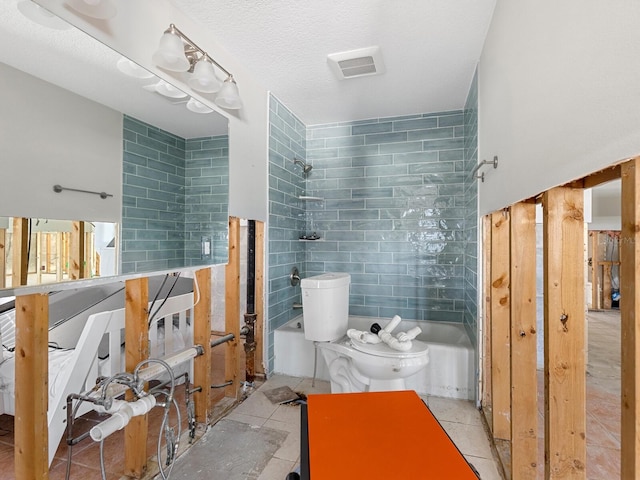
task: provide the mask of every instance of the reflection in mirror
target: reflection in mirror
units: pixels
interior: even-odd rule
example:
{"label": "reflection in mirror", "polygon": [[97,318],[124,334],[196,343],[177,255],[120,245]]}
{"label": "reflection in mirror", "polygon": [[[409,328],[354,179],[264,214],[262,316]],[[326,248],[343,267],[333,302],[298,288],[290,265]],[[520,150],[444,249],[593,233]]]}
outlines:
{"label": "reflection in mirror", "polygon": [[[227,119],[215,112],[204,114],[202,109],[188,108],[189,98],[170,98],[149,87],[158,84],[159,79],[151,74],[133,77],[123,73],[116,65],[124,62],[119,54],[75,28],[54,30],[33,22],[20,13],[16,6],[24,0],[0,1],[0,41],[5,47],[0,52],[0,70],[17,69],[23,77],[2,74],[4,80],[10,79],[16,83],[0,93],[0,99],[7,108],[0,109],[0,127],[6,134],[0,142],[4,171],[10,179],[0,193],[0,217],[27,216],[35,218],[84,219],[87,225],[98,225],[94,220],[119,226],[113,257],[117,263],[114,268],[106,268],[102,254],[100,276],[163,270],[191,266],[225,263],[227,258],[228,198],[228,144]],[[51,187],[56,183],[69,187],[115,193],[108,201],[72,193],[52,194]],[[94,143],[94,132],[104,130],[93,126],[104,124],[110,128],[109,151]],[[110,112],[109,120],[93,120],[94,113],[105,108]],[[39,273],[33,247],[28,257],[33,275]],[[48,88],[47,93],[40,93],[33,88],[39,82]],[[26,201],[23,192],[34,191]],[[68,280],[64,268],[61,277]],[[106,178],[105,171],[111,174],[111,180]],[[95,267],[88,275],[96,275]],[[87,106],[87,99],[96,107]]]}
{"label": "reflection in mirror", "polygon": [[23,285],[37,285],[76,279],[115,275],[117,271],[116,245],[118,244],[116,224],[100,222],[79,222],[60,220],[33,218],[10,218],[2,217],[0,221],[0,244],[4,245],[4,255],[0,255],[0,287],[15,287]]}

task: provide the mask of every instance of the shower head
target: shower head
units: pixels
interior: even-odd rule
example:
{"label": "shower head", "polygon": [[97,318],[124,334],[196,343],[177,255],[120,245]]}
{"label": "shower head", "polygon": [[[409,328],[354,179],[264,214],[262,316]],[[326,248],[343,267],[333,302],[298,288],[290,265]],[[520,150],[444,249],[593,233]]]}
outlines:
{"label": "shower head", "polygon": [[300,164],[303,169],[303,173],[305,174],[309,173],[312,169],[313,168],[311,164],[308,164],[303,161],[296,158],[293,159],[294,164]]}

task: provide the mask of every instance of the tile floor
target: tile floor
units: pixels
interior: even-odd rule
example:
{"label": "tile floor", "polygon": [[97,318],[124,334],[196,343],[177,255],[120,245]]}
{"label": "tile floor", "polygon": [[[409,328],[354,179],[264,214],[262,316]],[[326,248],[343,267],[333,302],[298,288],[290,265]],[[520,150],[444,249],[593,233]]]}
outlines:
{"label": "tile floor", "polygon": [[[258,428],[263,427],[285,431],[288,435],[284,443],[271,459],[257,479],[262,480],[284,480],[287,474],[295,469],[299,465],[300,445],[300,407],[295,405],[275,405],[268,400],[263,391],[286,385],[296,391],[307,395],[315,393],[328,393],[330,389],[328,382],[316,381],[315,387],[311,387],[311,379],[283,376],[273,376],[231,412],[226,418],[249,424]],[[433,413],[464,455],[480,474],[483,480],[496,480],[500,479],[493,457],[489,439],[482,424],[481,417],[472,402],[424,396],[424,399]]]}

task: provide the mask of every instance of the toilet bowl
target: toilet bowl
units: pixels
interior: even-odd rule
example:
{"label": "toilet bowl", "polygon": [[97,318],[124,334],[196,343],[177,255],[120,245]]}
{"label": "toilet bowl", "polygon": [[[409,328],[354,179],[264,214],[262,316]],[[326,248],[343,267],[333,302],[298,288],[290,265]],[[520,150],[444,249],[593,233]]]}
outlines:
{"label": "toilet bowl", "polygon": [[427,365],[429,360],[429,352],[427,344],[413,339],[411,349],[403,352],[397,351],[384,344],[362,344],[345,336],[339,340],[332,342],[319,342],[315,345],[322,353],[328,368],[331,384],[331,393],[341,393],[371,391],[391,391],[406,390],[405,379],[417,373]]}
{"label": "toilet bowl", "polygon": [[321,275],[305,278],[301,282],[305,339],[313,341],[327,363],[331,384],[331,392],[389,391],[405,389],[405,379],[415,374],[428,364],[428,345],[417,340],[412,340],[411,348],[401,351],[392,348],[385,343],[370,344],[353,340],[346,335],[348,326],[348,303],[350,276],[345,273],[326,273]]}

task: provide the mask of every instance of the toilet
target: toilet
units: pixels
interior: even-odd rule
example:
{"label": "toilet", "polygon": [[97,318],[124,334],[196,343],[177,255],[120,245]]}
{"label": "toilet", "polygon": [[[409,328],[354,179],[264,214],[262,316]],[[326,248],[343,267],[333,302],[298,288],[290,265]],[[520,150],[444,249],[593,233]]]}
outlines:
{"label": "toilet", "polygon": [[417,373],[428,365],[429,351],[426,343],[416,340],[412,340],[410,349],[403,351],[396,350],[384,343],[370,344],[353,340],[347,336],[349,300],[350,275],[346,273],[326,273],[301,279],[304,330],[305,338],[314,342],[317,350],[321,351],[328,368],[332,393],[342,393],[372,391],[392,391],[405,390],[405,379]]}

